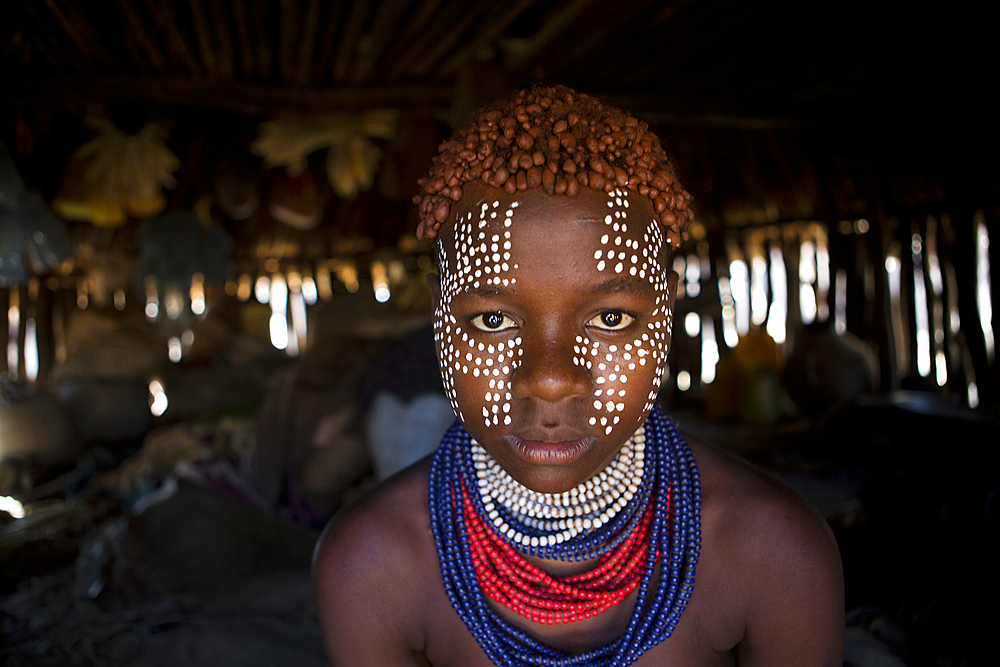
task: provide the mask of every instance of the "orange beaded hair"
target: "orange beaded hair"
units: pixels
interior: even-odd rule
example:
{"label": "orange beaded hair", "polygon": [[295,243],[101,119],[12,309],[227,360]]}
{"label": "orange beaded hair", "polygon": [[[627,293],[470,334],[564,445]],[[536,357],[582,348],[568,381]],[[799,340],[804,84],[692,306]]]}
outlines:
{"label": "orange beaded hair", "polygon": [[615,187],[627,188],[650,200],[671,246],[677,247],[686,236],[691,218],[690,195],[680,185],[673,162],[645,123],[616,108],[604,105],[598,99],[563,86],[534,86],[477,113],[468,129],[460,130],[443,142],[428,174],[418,181],[422,192],[413,198],[419,207],[418,238],[433,239],[450,216],[451,204],[462,198],[463,186],[476,180],[511,193],[540,187],[550,194],[576,195],[582,186],[609,193]]}

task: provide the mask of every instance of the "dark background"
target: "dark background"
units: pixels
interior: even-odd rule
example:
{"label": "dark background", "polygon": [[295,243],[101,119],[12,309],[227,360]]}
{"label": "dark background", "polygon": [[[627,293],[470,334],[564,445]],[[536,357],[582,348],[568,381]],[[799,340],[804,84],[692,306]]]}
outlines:
{"label": "dark background", "polygon": [[[12,0],[0,6],[0,138],[25,185],[49,204],[61,194],[73,151],[96,135],[87,118],[106,117],[127,135],[158,122],[179,164],[162,213],[190,214],[201,201],[232,245],[219,278],[208,277],[209,314],[172,321],[143,318],[145,220],[133,216],[114,228],[63,218],[73,261],[0,287],[0,307],[30,306],[39,325],[39,375],[31,382],[2,364],[6,423],[23,419],[33,434],[63,418],[67,428],[54,453],[0,444],[4,489],[32,509],[25,519],[3,519],[2,656],[12,664],[158,664],[157,659],[322,662],[307,576],[309,550],[322,521],[376,481],[364,423],[381,390],[403,398],[438,391],[426,337],[429,248],[413,239],[415,186],[439,143],[478,106],[532,82],[564,83],[620,106],[650,124],[673,155],[696,210],[696,233],[679,254],[704,259],[700,295],[679,299],[671,373],[660,399],[688,431],[713,440],[784,477],[824,511],[840,542],[845,564],[851,664],[991,665],[985,640],[996,627],[1000,374],[977,318],[975,229],[981,221],[991,235],[992,295],[1000,288],[1000,179],[994,35],[982,4],[949,3],[924,10],[902,4],[719,0],[658,2],[390,0],[378,3],[307,0],[117,0],[100,3]],[[785,342],[749,358],[723,344],[719,278],[729,280],[729,248],[782,248],[792,270],[805,224],[823,229],[833,270],[847,276],[846,336],[812,349],[795,305]],[[394,136],[372,138],[381,155],[372,186],[347,199],[330,188],[323,150],[308,154],[318,220],[310,230],[295,229],[274,218],[265,203],[287,191],[286,174],[249,150],[264,121],[283,117],[379,110],[397,110]],[[277,351],[267,342],[266,308],[225,291],[240,277],[319,269],[333,267],[332,294],[309,307],[310,334],[298,357]],[[914,270],[913,237],[936,238],[939,262],[955,279],[935,303],[961,317],[932,344],[946,359],[947,381],[918,373]],[[716,322],[722,361],[716,383],[700,382],[701,339],[682,334],[688,312]],[[228,172],[261,199],[253,215],[236,220],[220,205],[218,178]],[[796,343],[806,355],[837,360],[807,387],[790,375]],[[403,267],[388,304],[372,299],[372,267],[377,260]],[[894,316],[884,258],[895,252],[903,266],[902,311]],[[155,375],[167,384],[171,407],[155,418],[146,413],[148,379]],[[181,363],[168,361],[166,341],[186,328],[195,333]],[[362,288],[351,293],[336,266],[355,268]],[[695,377],[687,392],[675,380],[684,369]],[[875,360],[836,344],[848,338]],[[116,288],[126,296],[125,308],[111,305]],[[80,289],[90,290],[87,309],[77,307]]]}

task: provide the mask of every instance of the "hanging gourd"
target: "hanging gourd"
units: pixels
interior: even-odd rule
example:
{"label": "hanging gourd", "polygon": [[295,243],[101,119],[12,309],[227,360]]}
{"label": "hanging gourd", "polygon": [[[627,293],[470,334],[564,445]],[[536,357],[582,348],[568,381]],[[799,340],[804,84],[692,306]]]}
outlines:
{"label": "hanging gourd", "polygon": [[[394,135],[398,117],[398,111],[386,109],[354,115],[345,113],[323,114],[308,116],[284,116],[262,123],[259,136],[252,145],[252,152],[262,156],[269,167],[285,167],[290,183],[283,184],[277,191],[283,194],[292,189],[301,195],[304,186],[310,185],[309,180],[307,157],[316,151],[326,150],[327,181],[338,197],[352,199],[372,186],[382,153],[371,139],[389,139]],[[304,182],[293,182],[304,177]]]}
{"label": "hanging gourd", "polygon": [[123,225],[129,217],[152,218],[162,212],[167,202],[162,190],[175,186],[174,174],[180,163],[178,158],[164,143],[166,131],[160,124],[148,123],[136,134],[125,134],[106,118],[90,117],[83,122],[97,131],[97,136],[81,146],[71,155],[65,170],[59,192],[52,205],[57,214],[66,219],[89,222],[99,227],[117,227]]}
{"label": "hanging gourd", "polygon": [[29,274],[44,275],[55,271],[68,272],[73,253],[72,240],[61,221],[52,214],[38,194],[27,190],[5,147],[0,143],[0,286],[25,282]]}

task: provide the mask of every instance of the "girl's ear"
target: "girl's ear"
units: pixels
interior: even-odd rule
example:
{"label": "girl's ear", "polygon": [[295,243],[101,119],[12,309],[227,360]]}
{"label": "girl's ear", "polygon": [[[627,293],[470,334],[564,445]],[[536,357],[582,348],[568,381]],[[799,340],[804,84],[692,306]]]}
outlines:
{"label": "girl's ear", "polygon": [[667,306],[671,314],[674,312],[676,291],[679,279],[679,275],[673,270],[669,270],[667,276],[667,290],[668,302]]}
{"label": "girl's ear", "polygon": [[[667,276],[667,306],[669,319],[668,322],[672,324],[674,315],[675,299],[679,277],[676,272],[669,270]],[[672,331],[673,327],[669,326],[666,332],[668,349],[672,348]]]}
{"label": "girl's ear", "polygon": [[432,303],[432,312],[437,311],[441,296],[440,279],[438,274],[431,272],[426,275],[426,281],[430,292]]}

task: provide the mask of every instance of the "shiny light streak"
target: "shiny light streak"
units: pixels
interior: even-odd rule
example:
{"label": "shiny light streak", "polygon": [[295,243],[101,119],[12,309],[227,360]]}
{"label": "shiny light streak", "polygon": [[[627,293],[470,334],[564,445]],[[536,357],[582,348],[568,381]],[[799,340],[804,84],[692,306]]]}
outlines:
{"label": "shiny light streak", "polygon": [[13,497],[7,496],[0,496],[0,511],[5,512],[15,519],[20,519],[25,517],[27,513],[22,503]]}
{"label": "shiny light streak", "polygon": [[936,380],[937,384],[942,387],[946,385],[948,380],[947,361],[944,351],[939,349],[935,354]]}
{"label": "shiny light streak", "polygon": [[371,264],[370,270],[373,283],[373,288],[376,301],[383,303],[388,301],[391,296],[386,266],[382,261],[376,261]]}
{"label": "shiny light streak", "polygon": [[144,285],[146,300],[144,310],[147,320],[152,321],[158,320],[159,312],[159,302],[156,278],[150,274],[144,277]]}
{"label": "shiny light streak", "polygon": [[311,274],[304,274],[302,281],[302,294],[305,301],[306,305],[314,305],[318,300],[319,296],[316,282]]}
{"label": "shiny light streak", "polygon": [[125,310],[126,304],[126,295],[124,289],[120,288],[115,288],[113,295],[113,304],[116,310],[121,311]]}
{"label": "shiny light streak", "polygon": [[338,280],[344,284],[348,292],[355,293],[359,290],[360,286],[357,269],[355,265],[349,262],[343,262],[337,266],[337,274]]}
{"label": "shiny light streak", "polygon": [[150,380],[148,387],[149,389],[149,404],[152,415],[158,417],[163,415],[167,410],[169,403],[168,398],[163,385],[159,378],[154,378]]}
{"label": "shiny light streak", "polygon": [[685,316],[684,322],[685,332],[689,338],[693,338],[699,335],[700,331],[701,321],[699,315],[694,312],[688,312]]}
{"label": "shiny light streak", "polygon": [[88,285],[86,280],[78,280],[77,285],[77,307],[82,310],[87,308],[89,304],[89,294]]}
{"label": "shiny light streak", "polygon": [[677,386],[680,391],[688,391],[691,387],[691,377],[690,373],[686,370],[680,370],[677,375]]}
{"label": "shiny light streak", "polygon": [[319,296],[322,300],[327,301],[332,298],[332,285],[330,269],[326,264],[321,264],[316,267],[316,275],[315,279],[317,291]]}
{"label": "shiny light streak", "polygon": [[817,316],[822,322],[829,319],[828,295],[830,290],[831,281],[830,276],[830,260],[825,231],[820,228],[822,235],[818,238],[816,246],[816,284]]}
{"label": "shiny light streak", "polygon": [[243,273],[238,277],[236,295],[240,302],[244,302],[248,301],[253,291],[253,282],[249,273]]}
{"label": "shiny light streak", "polygon": [[286,280],[288,288],[288,305],[287,309],[288,343],[285,352],[291,357],[297,357],[300,351],[305,345],[305,333],[306,325],[305,306],[301,291],[302,287],[302,276],[297,270],[291,269],[286,273]]}
{"label": "shiny light streak", "polygon": [[990,281],[989,238],[983,210],[976,213],[975,224],[976,269],[977,283],[976,298],[980,319],[980,323],[984,336],[987,358],[992,362],[995,355],[995,343],[992,320],[992,302]]}
{"label": "shiny light streak", "polygon": [[9,303],[7,312],[8,328],[7,359],[8,375],[11,380],[17,380],[19,371],[19,342],[20,320],[20,294],[19,287],[15,286],[10,289],[9,294]]}
{"label": "shiny light streak", "polygon": [[171,320],[177,320],[181,315],[184,309],[185,298],[179,289],[176,286],[172,285],[167,287],[164,297],[164,302],[163,306],[166,317]]}
{"label": "shiny light streak", "polygon": [[178,363],[182,360],[183,354],[183,344],[179,337],[173,336],[168,339],[167,343],[169,360],[173,363]]}
{"label": "shiny light streak", "polygon": [[204,279],[204,275],[199,272],[192,274],[189,292],[189,296],[191,304],[191,312],[195,315],[204,315],[206,311],[206,305]]}
{"label": "shiny light streak", "polygon": [[289,299],[291,318],[291,329],[288,350],[289,356],[297,356],[300,351],[305,348],[307,341],[307,315],[305,299],[301,290],[295,290],[290,293]]}
{"label": "shiny light streak", "polygon": [[799,280],[806,283],[813,283],[817,280],[816,261],[816,246],[812,240],[806,239],[800,245],[799,268]]}
{"label": "shiny light streak", "polygon": [[709,384],[713,382],[716,377],[716,368],[720,359],[718,343],[716,337],[714,320],[708,315],[702,317],[702,357],[701,380],[703,384]]}
{"label": "shiny light streak", "polygon": [[816,260],[816,246],[811,240],[805,240],[800,245],[798,274],[799,290],[799,307],[802,324],[809,324],[816,320],[818,312],[816,291],[813,284],[817,281]]}
{"label": "shiny light streak", "polygon": [[779,246],[775,245],[770,249],[770,266],[771,302],[767,319],[766,331],[774,340],[779,345],[785,342],[787,331],[787,316],[788,310],[787,303],[788,295],[787,276],[782,252]]}
{"label": "shiny light streak", "polygon": [[836,273],[834,293],[834,307],[835,305],[834,320],[835,332],[840,335],[844,334],[847,329],[846,325],[847,285],[847,273],[845,269],[838,269]]}
{"label": "shiny light streak", "polygon": [[943,302],[944,284],[937,248],[937,221],[933,216],[927,218],[926,243],[926,253],[927,275],[931,283],[932,293],[931,307],[933,336],[932,351],[935,369],[935,378],[938,385],[943,387],[947,382],[947,360],[943,350],[945,339],[944,304]]}
{"label": "shiny light streak", "polygon": [[898,257],[890,253],[885,260],[885,268],[889,277],[890,296],[899,299],[901,287],[901,263]]}
{"label": "shiny light streak", "polygon": [[979,401],[978,388],[975,382],[971,381],[968,385],[967,394],[967,401],[970,408],[975,408],[979,406]]}
{"label": "shiny light streak", "polygon": [[929,376],[931,372],[931,345],[930,328],[927,297],[924,279],[924,272],[922,256],[922,241],[919,233],[914,233],[911,238],[911,247],[914,265],[913,271],[914,291],[914,316],[916,328],[916,338],[917,372],[923,378]]}
{"label": "shiny light streak", "polygon": [[729,278],[725,276],[719,276],[719,286],[723,331],[723,339],[728,348],[733,348],[737,345],[739,338],[736,325],[736,311]]}
{"label": "shiny light streak", "polygon": [[692,254],[687,257],[685,276],[687,294],[692,297],[696,297],[700,294],[701,268],[701,264],[697,255]]}
{"label": "shiny light streak", "polygon": [[952,334],[956,334],[960,331],[961,321],[958,305],[958,282],[954,267],[951,263],[946,263],[945,275],[947,282],[947,289],[949,297],[949,313],[948,324],[949,330]]}
{"label": "shiny light streak", "polygon": [[817,298],[815,291],[812,284],[804,283],[799,286],[800,316],[803,324],[809,324],[815,321],[818,315]]}
{"label": "shiny light streak", "polygon": [[25,379],[29,382],[33,382],[37,379],[39,371],[39,360],[36,324],[34,318],[28,317],[25,323],[25,337],[23,354]]}
{"label": "shiny light streak", "polygon": [[297,270],[291,269],[286,273],[286,282],[290,293],[293,292],[301,292],[302,279],[301,275]]}
{"label": "shiny light streak", "polygon": [[741,259],[733,259],[730,264],[730,285],[735,311],[735,322],[738,335],[742,336],[748,334],[750,327],[750,284],[747,264]]}
{"label": "shiny light streak", "polygon": [[287,315],[288,289],[282,274],[275,274],[271,277],[269,286],[271,315],[269,319],[269,328],[271,344],[277,349],[287,350],[289,342],[289,327]]}
{"label": "shiny light streak", "polygon": [[262,304],[269,304],[271,297],[271,284],[270,277],[265,274],[261,274],[255,282],[254,289],[254,295],[257,301]]}
{"label": "shiny light streak", "polygon": [[767,286],[767,262],[762,255],[758,254],[753,257],[751,264],[750,289],[750,299],[751,321],[753,325],[758,326],[763,325],[767,319],[768,309]]}

